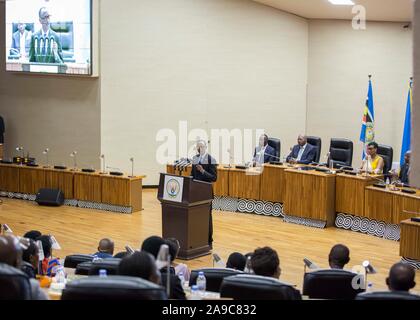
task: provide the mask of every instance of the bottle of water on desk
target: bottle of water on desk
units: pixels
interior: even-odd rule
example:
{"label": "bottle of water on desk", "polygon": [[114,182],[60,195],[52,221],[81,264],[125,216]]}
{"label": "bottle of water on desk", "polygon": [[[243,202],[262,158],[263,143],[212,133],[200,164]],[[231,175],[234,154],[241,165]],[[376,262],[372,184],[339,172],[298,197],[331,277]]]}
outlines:
{"label": "bottle of water on desk", "polygon": [[390,187],[390,180],[388,176],[386,179],[386,189],[388,190]]}
{"label": "bottle of water on desk", "polygon": [[197,278],[196,283],[196,284],[198,288],[199,293],[204,294],[206,290],[206,278],[204,274],[204,272],[200,271]]}
{"label": "bottle of water on desk", "polygon": [[198,287],[197,285],[193,285],[191,288],[191,296],[190,300],[201,300],[200,293],[199,295]]}

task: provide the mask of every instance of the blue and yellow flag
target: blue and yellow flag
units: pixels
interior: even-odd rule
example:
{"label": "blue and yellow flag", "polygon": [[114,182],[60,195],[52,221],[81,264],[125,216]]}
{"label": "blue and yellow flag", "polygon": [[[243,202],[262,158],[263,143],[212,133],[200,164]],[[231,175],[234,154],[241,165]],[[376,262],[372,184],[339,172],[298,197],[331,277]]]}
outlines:
{"label": "blue and yellow flag", "polygon": [[374,106],[373,95],[372,82],[369,76],[369,82],[368,93],[363,116],[361,132],[360,137],[360,141],[364,143],[363,154],[363,159],[365,156],[365,145],[375,140],[374,119]]}
{"label": "blue and yellow flag", "polygon": [[406,108],[406,112],[404,126],[402,145],[400,163],[401,167],[404,163],[404,157],[406,152],[410,150],[411,144],[411,119],[412,97],[412,80],[410,80],[408,98]]}

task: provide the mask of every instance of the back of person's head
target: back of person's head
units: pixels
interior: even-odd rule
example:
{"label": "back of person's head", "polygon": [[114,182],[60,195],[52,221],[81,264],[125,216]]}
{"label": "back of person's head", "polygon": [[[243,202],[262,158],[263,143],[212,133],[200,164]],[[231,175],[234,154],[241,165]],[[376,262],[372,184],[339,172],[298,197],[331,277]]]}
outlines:
{"label": "back of person's head", "polygon": [[40,241],[42,244],[42,246],[44,258],[50,258],[52,255],[52,243],[51,239],[49,235],[42,235],[36,239],[36,241]]}
{"label": "back of person's head", "polygon": [[32,230],[27,232],[26,232],[23,237],[26,238],[30,239],[35,240],[43,234],[40,231],[36,230]]}
{"label": "back of person's head", "polygon": [[256,275],[271,277],[275,278],[279,278],[281,273],[279,257],[276,251],[269,247],[257,248],[252,254],[251,261],[252,269]]}
{"label": "back of person's head", "polygon": [[161,245],[166,244],[168,243],[161,237],[157,236],[151,236],[144,240],[142,244],[141,249],[143,251],[145,251],[153,255],[156,259],[158,255]]}
{"label": "back of person's head", "polygon": [[114,243],[111,239],[107,238],[105,238],[100,240],[98,248],[98,251],[102,253],[106,253],[112,255],[113,255],[114,249]]}
{"label": "back of person's head", "polygon": [[28,244],[27,248],[23,250],[22,255],[22,260],[31,264],[34,268],[38,266],[37,265],[39,260],[39,250],[37,245],[34,240],[30,239],[28,239]]}
{"label": "back of person's head", "polygon": [[22,259],[22,250],[19,241],[16,237],[12,236],[0,236],[0,262],[11,266],[16,268],[20,268],[21,263]]}
{"label": "back of person's head", "polygon": [[415,271],[410,265],[402,263],[396,263],[391,267],[388,278],[386,279],[386,283],[391,291],[404,291],[408,292],[410,289],[414,288],[416,284],[415,281]]}
{"label": "back of person's head", "polygon": [[235,252],[229,255],[226,265],[226,268],[229,268],[238,270],[243,271],[245,267],[246,263],[246,257],[240,253],[236,252]]}
{"label": "back of person's head", "polygon": [[160,274],[157,268],[154,257],[149,253],[144,251],[136,252],[123,258],[120,263],[118,269],[118,275],[137,277],[150,281],[157,284],[160,284]]}
{"label": "back of person's head", "polygon": [[121,259],[129,255],[130,255],[130,253],[126,251],[121,251],[123,252],[119,252],[113,256],[115,257],[113,258],[119,258]]}
{"label": "back of person's head", "polygon": [[165,240],[168,245],[169,249],[169,253],[171,258],[171,262],[173,262],[177,257],[180,249],[180,245],[178,240],[175,238],[167,238]]}
{"label": "back of person's head", "polygon": [[329,259],[329,264],[331,268],[336,269],[343,269],[346,264],[349,263],[350,259],[350,252],[348,247],[342,244],[337,244],[332,247],[330,251],[328,259]]}

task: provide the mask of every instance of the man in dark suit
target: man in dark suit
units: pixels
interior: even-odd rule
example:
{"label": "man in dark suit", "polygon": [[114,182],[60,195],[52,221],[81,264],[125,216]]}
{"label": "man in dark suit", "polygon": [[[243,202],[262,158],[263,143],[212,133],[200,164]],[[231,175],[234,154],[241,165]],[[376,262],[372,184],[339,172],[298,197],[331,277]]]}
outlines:
{"label": "man in dark suit", "polygon": [[[197,180],[211,183],[216,182],[217,178],[217,165],[216,161],[212,156],[207,153],[207,143],[203,140],[199,140],[196,145],[196,147],[198,154],[193,157],[192,164],[192,175],[195,180]],[[212,248],[213,236],[212,238],[213,233],[212,212],[210,205],[209,226],[209,240],[208,240],[210,248]]]}
{"label": "man in dark suit", "polygon": [[298,144],[293,147],[291,152],[287,158],[287,162],[294,164],[309,164],[315,161],[316,155],[316,147],[313,146],[307,143],[307,138],[303,135],[299,135],[298,138]]}
{"label": "man in dark suit", "polygon": [[267,163],[271,161],[278,161],[278,159],[276,159],[276,150],[272,147],[268,145],[268,135],[264,134],[260,136],[259,141],[259,145],[255,148],[254,152],[253,163],[254,165],[259,164]]}
{"label": "man in dark suit", "polygon": [[39,20],[42,26],[41,30],[32,35],[30,48],[29,59],[30,62],[48,63],[63,63],[62,49],[61,42],[60,38],[57,33],[50,28],[50,15],[47,8],[43,7],[39,11]]}
{"label": "man in dark suit", "polygon": [[399,180],[403,183],[405,184],[409,184],[410,163],[411,153],[411,151],[407,151],[405,154],[404,160],[405,160],[404,164],[401,166],[399,174]]}

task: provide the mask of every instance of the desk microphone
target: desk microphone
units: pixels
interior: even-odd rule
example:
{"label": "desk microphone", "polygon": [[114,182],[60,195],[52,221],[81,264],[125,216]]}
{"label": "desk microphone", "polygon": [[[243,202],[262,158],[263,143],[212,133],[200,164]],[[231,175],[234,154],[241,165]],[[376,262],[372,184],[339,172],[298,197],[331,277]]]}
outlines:
{"label": "desk microphone", "polygon": [[306,258],[303,259],[303,261],[305,266],[305,270],[306,272],[306,267],[312,270],[319,269],[319,267],[314,263],[308,259]]}

